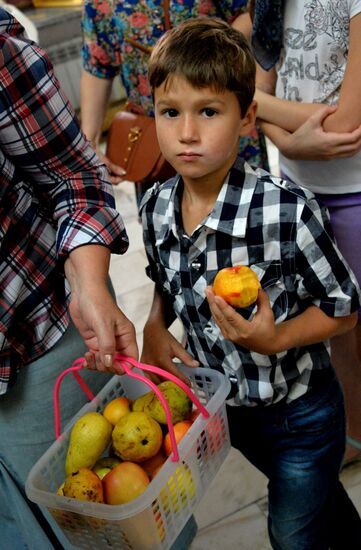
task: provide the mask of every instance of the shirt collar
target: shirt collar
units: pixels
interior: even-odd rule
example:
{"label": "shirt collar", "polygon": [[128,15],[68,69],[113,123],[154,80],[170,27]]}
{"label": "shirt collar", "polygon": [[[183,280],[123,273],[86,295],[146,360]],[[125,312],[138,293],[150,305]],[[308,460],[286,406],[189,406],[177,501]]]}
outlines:
{"label": "shirt collar", "polygon": [[[207,218],[203,221],[201,225],[210,229],[228,234],[235,237],[245,238],[248,215],[257,180],[257,174],[248,164],[241,159],[237,159],[231,169],[227,176],[216,200],[214,207]],[[180,176],[177,176],[172,187],[169,190],[169,198],[166,210],[164,214],[161,227],[157,237],[157,246],[171,238],[179,239],[178,227],[176,222],[179,212],[179,206],[178,194],[179,186],[183,184]]]}

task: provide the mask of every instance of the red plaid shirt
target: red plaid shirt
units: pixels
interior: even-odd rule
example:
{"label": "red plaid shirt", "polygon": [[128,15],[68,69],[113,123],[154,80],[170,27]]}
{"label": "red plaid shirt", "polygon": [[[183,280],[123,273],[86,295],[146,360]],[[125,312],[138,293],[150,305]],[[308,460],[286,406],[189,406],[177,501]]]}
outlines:
{"label": "red plaid shirt", "polygon": [[106,169],[99,161],[81,132],[73,111],[60,89],[49,60],[42,50],[22,37],[23,27],[0,7],[0,271],[0,394],[5,392],[14,383],[19,367],[43,354],[57,342],[67,328],[68,323],[67,306],[69,293],[64,279],[63,263],[70,251],[84,244],[104,244],[114,253],[124,253],[128,246],[128,240],[121,217],[116,210],[111,186],[108,182]]}

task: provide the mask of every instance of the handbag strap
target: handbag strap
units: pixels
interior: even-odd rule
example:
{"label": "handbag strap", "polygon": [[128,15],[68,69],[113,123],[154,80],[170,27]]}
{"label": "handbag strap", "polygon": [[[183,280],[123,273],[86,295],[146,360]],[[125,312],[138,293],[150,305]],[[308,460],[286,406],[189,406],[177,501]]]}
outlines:
{"label": "handbag strap", "polygon": [[[170,20],[169,5],[169,0],[163,0],[162,4],[163,10],[164,22],[164,26],[166,31],[170,30],[171,26]],[[127,37],[125,37],[125,41],[132,45],[132,46],[137,48],[144,53],[148,54],[149,55],[151,54],[152,48],[144,45],[131,38]]]}

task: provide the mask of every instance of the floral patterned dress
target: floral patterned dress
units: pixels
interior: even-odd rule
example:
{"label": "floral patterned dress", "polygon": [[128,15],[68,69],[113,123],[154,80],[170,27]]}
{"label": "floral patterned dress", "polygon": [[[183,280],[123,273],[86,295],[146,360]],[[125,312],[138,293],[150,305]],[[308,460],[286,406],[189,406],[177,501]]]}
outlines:
{"label": "floral patterned dress", "polygon": [[[84,0],[84,7],[82,23],[83,37],[83,45],[82,52],[84,69],[95,77],[112,79],[119,74],[128,98],[128,109],[139,113],[153,115],[153,105],[151,92],[147,77],[147,66],[150,50],[166,29],[164,15],[163,0]],[[245,10],[246,1],[240,0],[170,0],[169,5],[170,25],[174,26],[188,18],[200,16],[217,16],[230,21]],[[251,135],[241,140],[240,155],[252,164],[267,168],[267,156],[264,138],[255,127]],[[142,49],[136,46],[141,45]]]}

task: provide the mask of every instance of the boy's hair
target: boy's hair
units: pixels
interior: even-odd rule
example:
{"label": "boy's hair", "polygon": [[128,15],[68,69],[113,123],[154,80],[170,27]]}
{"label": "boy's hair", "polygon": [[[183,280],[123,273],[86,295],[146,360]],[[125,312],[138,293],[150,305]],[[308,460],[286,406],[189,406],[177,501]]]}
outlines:
{"label": "boy's hair", "polygon": [[192,85],[198,88],[209,87],[219,91],[231,90],[237,97],[243,117],[253,99],[255,88],[255,61],[249,45],[242,33],[233,28],[221,19],[201,17],[189,19],[168,31],[159,39],[152,52],[148,67],[148,76],[153,93],[156,88],[167,82],[172,75],[182,76]]}

